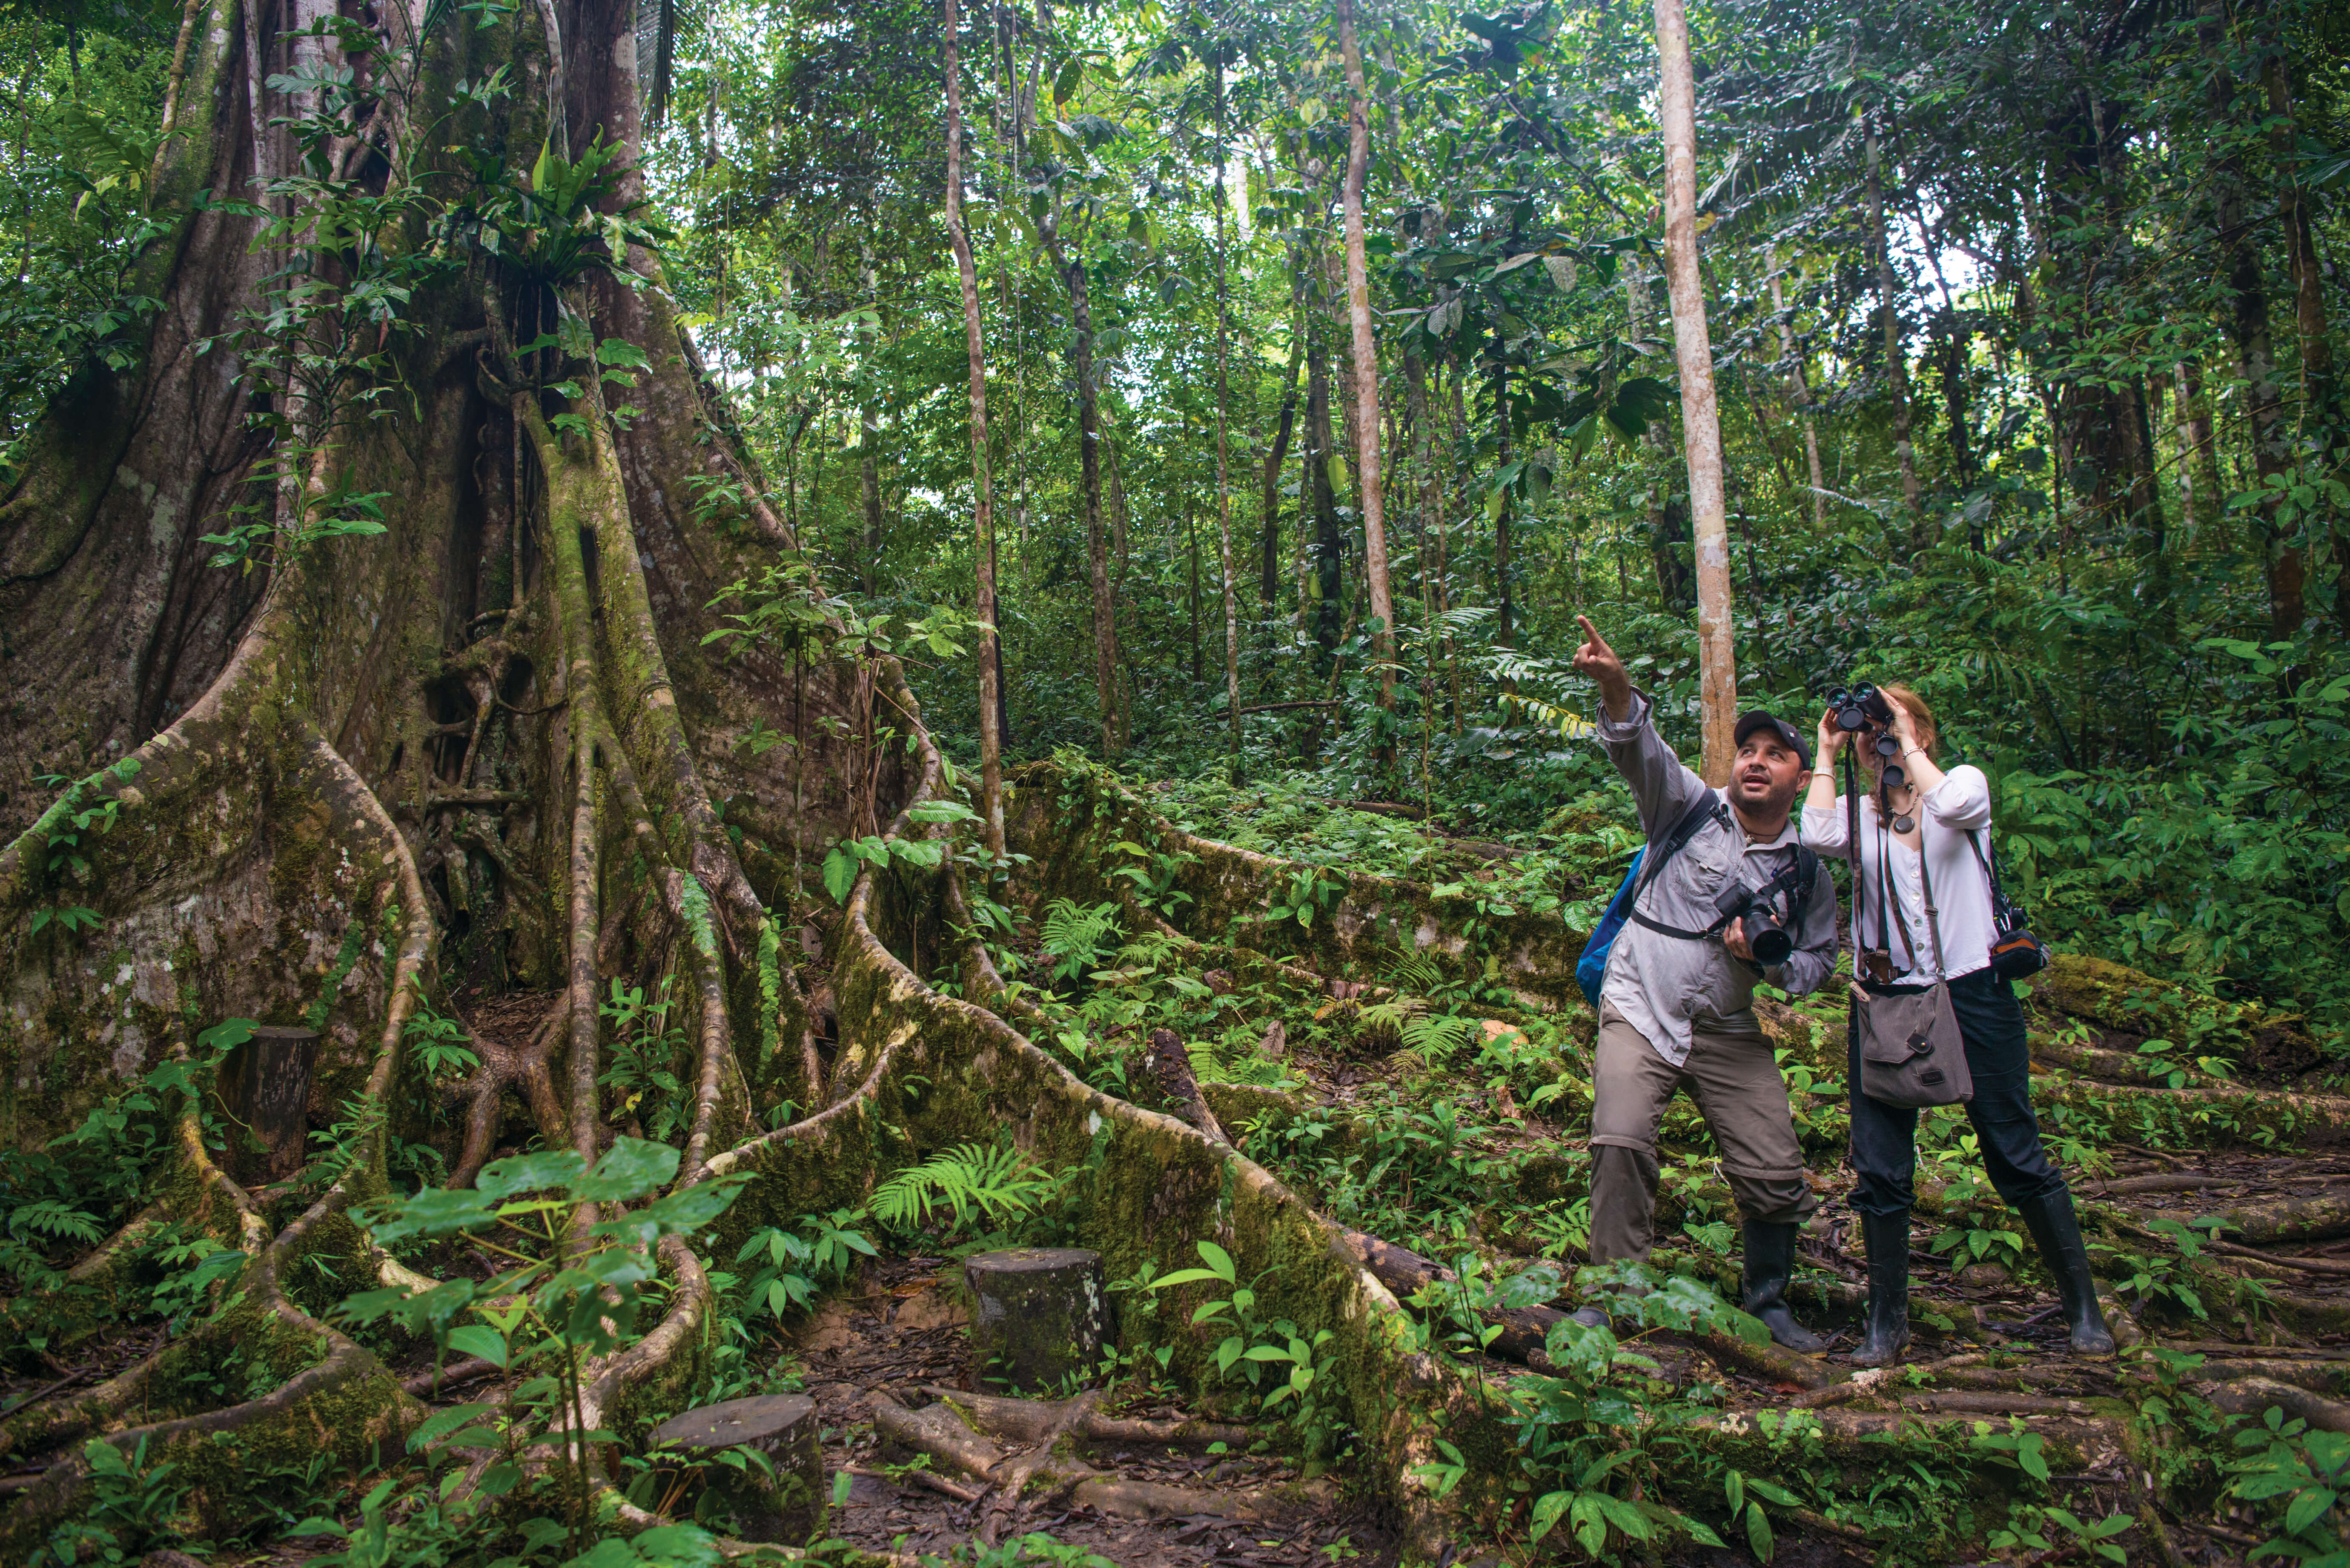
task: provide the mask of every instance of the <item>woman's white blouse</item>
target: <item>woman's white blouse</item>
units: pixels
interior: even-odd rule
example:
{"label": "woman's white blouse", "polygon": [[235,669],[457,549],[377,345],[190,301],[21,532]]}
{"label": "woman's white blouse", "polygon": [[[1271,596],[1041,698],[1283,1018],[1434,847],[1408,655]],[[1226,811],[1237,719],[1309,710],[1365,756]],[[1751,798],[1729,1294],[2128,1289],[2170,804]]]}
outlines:
{"label": "woman's white blouse", "polygon": [[[1995,927],[1988,877],[1969,841],[1970,829],[1987,837],[1991,810],[1988,780],[1979,768],[1965,763],[1950,769],[1939,784],[1925,794],[1919,828],[1930,871],[1944,961],[1938,973],[1925,914],[1919,853],[1900,843],[1889,831],[1879,832],[1876,798],[1865,794],[1860,805],[1861,861],[1852,935],[1856,950],[1878,945],[1881,852],[1890,851],[1889,880],[1898,904],[1898,920],[1887,919],[1886,928],[1896,973],[1913,980],[1953,979],[1988,967]],[[1805,805],[1802,818],[1802,841],[1824,856],[1846,856],[1848,821],[1846,799],[1840,795],[1832,810]],[[1902,944],[1900,924],[1908,927],[1909,946]]]}

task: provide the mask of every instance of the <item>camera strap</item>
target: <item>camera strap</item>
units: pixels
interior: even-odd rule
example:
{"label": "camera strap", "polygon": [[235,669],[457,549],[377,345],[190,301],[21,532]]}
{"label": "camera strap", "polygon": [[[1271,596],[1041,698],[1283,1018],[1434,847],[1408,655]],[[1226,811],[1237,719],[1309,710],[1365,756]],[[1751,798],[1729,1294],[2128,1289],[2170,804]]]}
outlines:
{"label": "camera strap", "polygon": [[1987,854],[1980,835],[1982,830],[1969,830],[1966,837],[1986,876],[1991,898],[1996,926],[2002,930],[2024,924],[2019,913],[2003,894],[1996,867],[1995,846]]}

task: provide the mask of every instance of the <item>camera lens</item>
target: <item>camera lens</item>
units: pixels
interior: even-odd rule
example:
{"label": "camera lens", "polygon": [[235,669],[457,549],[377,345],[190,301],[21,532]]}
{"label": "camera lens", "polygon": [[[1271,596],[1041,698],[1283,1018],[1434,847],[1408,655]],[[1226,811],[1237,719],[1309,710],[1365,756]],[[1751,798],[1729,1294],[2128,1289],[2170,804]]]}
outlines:
{"label": "camera lens", "polygon": [[1749,943],[1756,961],[1768,968],[1784,963],[1794,951],[1794,940],[1786,930],[1766,916],[1759,916],[1748,920]]}

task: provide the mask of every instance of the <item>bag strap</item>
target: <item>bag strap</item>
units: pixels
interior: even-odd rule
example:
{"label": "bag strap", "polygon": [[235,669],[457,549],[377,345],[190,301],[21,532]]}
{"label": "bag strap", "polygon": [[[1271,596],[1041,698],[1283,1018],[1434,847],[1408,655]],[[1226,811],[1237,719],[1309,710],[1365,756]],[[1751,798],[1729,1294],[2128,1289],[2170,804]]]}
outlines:
{"label": "bag strap", "polygon": [[1924,826],[1928,815],[1921,800],[1918,804],[1917,816],[1921,886],[1931,948],[1937,970],[1937,980],[1948,979],[1939,934],[1938,912],[1931,888],[1927,847],[1924,842]]}
{"label": "bag strap", "polygon": [[1996,920],[2002,926],[2014,923],[2013,908],[2003,893],[1996,866],[1995,845],[1987,855],[1978,835],[1987,837],[1987,830],[1970,830],[1966,835],[1969,844],[1987,877]]}
{"label": "bag strap", "polygon": [[1684,847],[1708,821],[1727,814],[1727,808],[1710,788],[1704,797],[1696,802],[1668,835],[1645,859],[1639,879],[1627,905],[1627,911],[1636,913],[1638,900],[1660,873],[1666,863]]}

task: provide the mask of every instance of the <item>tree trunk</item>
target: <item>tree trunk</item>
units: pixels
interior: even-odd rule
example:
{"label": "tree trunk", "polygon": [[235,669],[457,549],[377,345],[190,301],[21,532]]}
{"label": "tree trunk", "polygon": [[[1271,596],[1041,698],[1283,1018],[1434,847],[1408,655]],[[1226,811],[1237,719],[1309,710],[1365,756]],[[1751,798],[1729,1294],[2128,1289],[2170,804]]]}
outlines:
{"label": "tree trunk", "polygon": [[1733,758],[1737,697],[1721,445],[1695,227],[1695,141],[1693,72],[1683,0],[1656,0],[1655,12],[1660,62],[1659,115],[1666,150],[1666,246],[1693,524],[1699,629],[1703,779],[1716,788],[1727,783]]}
{"label": "tree trunk", "polygon": [[1225,170],[1230,159],[1226,140],[1223,57],[1220,49],[1211,58],[1216,133],[1217,170],[1215,193],[1216,337],[1217,373],[1216,440],[1220,574],[1225,635],[1225,671],[1231,774],[1237,781],[1241,763],[1242,731],[1237,596],[1233,555],[1228,443],[1228,358],[1230,331],[1228,265],[1225,228],[1228,202]]}
{"label": "tree trunk", "polygon": [[1056,211],[1049,213],[1043,231],[1047,249],[1068,290],[1072,317],[1071,366],[1078,405],[1080,444],[1080,483],[1085,512],[1092,604],[1092,628],[1100,739],[1105,758],[1117,756],[1119,748],[1116,676],[1118,648],[1103,512],[1103,485],[1097,397],[1093,361],[1093,329],[1089,294],[1083,261],[1064,249]]}
{"label": "tree trunk", "polygon": [[972,466],[974,493],[976,616],[983,624],[979,647],[979,708],[982,767],[982,811],[988,849],[999,857],[1004,852],[1001,737],[999,728],[1000,672],[993,628],[996,617],[991,475],[989,471],[985,367],[976,268],[962,211],[962,131],[958,0],[943,0],[944,66],[947,106],[947,178],[945,219],[960,276],[968,360]]}
{"label": "tree trunk", "polygon": [[[2286,56],[2280,50],[2270,53],[2262,68],[2270,109],[2270,138],[2272,160],[2281,171],[2280,211],[2293,286],[2303,395],[2302,428],[2325,451],[2338,451],[2350,438],[2350,410],[2346,410],[2334,364],[2312,203],[2293,168],[2296,120]],[[2331,506],[2321,513],[2335,567],[2334,614],[2345,634],[2350,634],[2350,518]]]}
{"label": "tree trunk", "polygon": [[[2266,280],[2247,210],[2248,200],[2241,160],[2231,149],[2217,161],[2213,186],[2214,223],[2226,263],[2224,289],[2229,306],[2228,323],[2236,348],[2256,473],[2266,493],[2270,478],[2291,471],[2291,435],[2276,383]],[[2254,527],[2262,546],[2270,601],[2272,638],[2284,641],[2298,637],[2305,616],[2305,552],[2277,530],[2275,501],[2265,498],[2254,511]],[[2235,99],[2225,0],[2200,0],[2196,31],[2210,68],[2209,91],[2212,123],[2223,136],[2241,135],[2242,118]]]}
{"label": "tree trunk", "polygon": [[1774,247],[1766,253],[1773,312],[1778,324],[1782,360],[1786,366],[1792,402],[1801,417],[1811,492],[1810,500],[1814,530],[1825,530],[1825,485],[1812,396],[1803,358],[1795,353],[1791,324],[1785,305]]}
{"label": "tree trunk", "polygon": [[1326,352],[1316,336],[1309,336],[1306,356],[1308,389],[1305,433],[1302,446],[1301,499],[1310,497],[1312,533],[1301,564],[1300,618],[1309,621],[1318,651],[1315,673],[1326,677],[1342,636],[1344,541],[1339,525],[1330,469],[1335,452],[1331,445],[1331,407]]}
{"label": "tree trunk", "polygon": [[2181,501],[2182,528],[2190,542],[2182,547],[2202,552],[2223,551],[2230,547],[2224,484],[2220,478],[2211,419],[2200,379],[2199,367],[2194,359],[2180,359],[2175,366],[2174,406],[2180,452],[2178,483]]}
{"label": "tree trunk", "polygon": [[1352,97],[1349,111],[1349,155],[1343,196],[1347,297],[1352,329],[1359,509],[1365,531],[1364,565],[1373,631],[1374,656],[1379,666],[1379,705],[1392,710],[1395,660],[1395,613],[1388,570],[1379,444],[1378,362],[1372,322],[1365,236],[1364,190],[1368,157],[1368,93],[1354,23],[1353,0],[1336,0],[1341,48]]}
{"label": "tree trunk", "polygon": [[1897,287],[1886,227],[1877,125],[1873,118],[1866,122],[1866,145],[1870,234],[1878,270],[1879,312],[1892,411],[1892,431],[1906,506],[1911,519],[1912,548],[1922,549],[1929,543],[1911,437],[1912,419],[1905,350],[1897,311]]}
{"label": "tree trunk", "polygon": [[1284,393],[1272,441],[1263,462],[1261,510],[1261,599],[1263,615],[1274,615],[1280,597],[1281,518],[1279,478],[1292,438],[1297,405],[1300,370],[1304,361],[1305,345],[1301,322],[1300,332],[1293,336],[1289,360],[1283,380]]}
{"label": "tree trunk", "polygon": [[[1493,514],[1493,565],[1496,599],[1496,641],[1503,649],[1514,649],[1511,525],[1513,497],[1505,485],[1498,494]],[[1508,405],[1508,367],[1505,359],[1496,355],[1491,361],[1496,423],[1497,464],[1505,467],[1513,461],[1513,434]]]}

